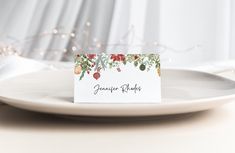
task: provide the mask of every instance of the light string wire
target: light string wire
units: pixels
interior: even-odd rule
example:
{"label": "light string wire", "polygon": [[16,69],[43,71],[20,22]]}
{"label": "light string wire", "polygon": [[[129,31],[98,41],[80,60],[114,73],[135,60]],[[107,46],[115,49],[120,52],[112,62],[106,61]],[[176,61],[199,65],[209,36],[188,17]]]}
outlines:
{"label": "light string wire", "polygon": [[[193,46],[183,49],[176,49],[172,47],[162,44],[156,41],[150,42],[146,42],[141,38],[136,35],[135,29],[133,25],[131,27],[118,41],[117,43],[109,43],[111,44],[103,43],[98,39],[94,37],[91,37],[90,32],[90,26],[91,26],[90,22],[86,22],[85,27],[81,36],[82,37],[79,37],[80,33],[76,33],[77,29],[73,29],[69,32],[65,32],[63,31],[64,27],[58,27],[51,29],[53,30],[43,32],[39,34],[28,36],[21,40],[17,40],[17,39],[11,36],[7,36],[7,38],[9,38],[14,41],[13,42],[8,44],[4,43],[0,43],[0,55],[6,56],[9,55],[16,55],[21,56],[22,51],[19,48],[23,46],[23,44],[28,44],[32,41],[36,39],[40,39],[49,36],[54,36],[58,37],[62,39],[68,38],[72,45],[71,49],[66,48],[62,49],[42,49],[38,48],[34,50],[49,51],[53,51],[55,55],[59,52],[66,53],[71,50],[72,52],[87,53],[87,51],[94,50],[98,49],[100,52],[104,52],[109,46],[111,51],[118,47],[122,46],[130,47],[128,46],[135,47],[148,47],[152,46],[156,51],[156,53],[161,54],[165,52],[166,51],[170,51],[176,53],[183,53],[192,51],[202,46],[201,44],[197,44]],[[78,40],[82,38],[85,42],[85,47],[82,47],[82,44],[78,42],[80,41]],[[140,42],[142,43],[139,44],[132,44],[135,39]],[[122,43],[126,40],[128,40],[128,42],[126,43]],[[89,43],[90,40],[92,40],[92,44]]]}

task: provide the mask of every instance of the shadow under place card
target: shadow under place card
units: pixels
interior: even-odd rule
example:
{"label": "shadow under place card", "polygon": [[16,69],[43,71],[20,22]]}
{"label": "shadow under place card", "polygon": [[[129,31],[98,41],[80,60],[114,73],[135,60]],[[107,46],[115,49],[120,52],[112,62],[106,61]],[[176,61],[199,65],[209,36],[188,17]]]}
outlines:
{"label": "shadow under place card", "polygon": [[74,78],[74,102],[77,103],[161,103],[161,92],[160,63],[160,59],[158,54],[107,54],[103,53],[101,54],[80,54],[76,55],[75,59]]}

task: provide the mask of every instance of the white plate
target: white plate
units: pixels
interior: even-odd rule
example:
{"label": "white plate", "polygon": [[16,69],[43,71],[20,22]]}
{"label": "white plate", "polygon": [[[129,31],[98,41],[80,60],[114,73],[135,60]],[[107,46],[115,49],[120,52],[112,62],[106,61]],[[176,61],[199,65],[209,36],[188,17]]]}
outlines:
{"label": "white plate", "polygon": [[76,115],[89,116],[144,116],[161,115],[185,113],[205,110],[213,108],[231,101],[235,101],[235,82],[221,77],[206,73],[184,70],[162,70],[162,93],[163,101],[159,104],[73,104],[73,71],[43,71],[22,76],[6,80],[0,83],[0,100],[5,103],[20,108],[40,112],[78,116]]}

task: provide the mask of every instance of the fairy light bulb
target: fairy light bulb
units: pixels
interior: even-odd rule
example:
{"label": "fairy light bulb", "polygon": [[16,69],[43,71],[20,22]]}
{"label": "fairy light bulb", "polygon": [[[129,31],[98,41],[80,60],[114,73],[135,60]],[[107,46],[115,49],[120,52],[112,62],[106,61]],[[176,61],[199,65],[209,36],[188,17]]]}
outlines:
{"label": "fairy light bulb", "polygon": [[53,28],[53,34],[57,34],[58,32],[59,31],[55,28],[54,30]]}
{"label": "fairy light bulb", "polygon": [[77,49],[77,47],[76,46],[72,46],[71,50],[72,48],[72,51],[76,51]]}
{"label": "fairy light bulb", "polygon": [[70,33],[70,36],[73,38],[76,36],[75,33],[71,32],[73,33]]}
{"label": "fairy light bulb", "polygon": [[63,39],[67,36],[64,34],[62,34],[61,37]]}
{"label": "fairy light bulb", "polygon": [[101,43],[97,43],[96,46],[97,48],[101,48],[102,44]]}
{"label": "fairy light bulb", "polygon": [[42,56],[46,53],[42,52],[44,51],[40,51],[39,55],[40,54]]}
{"label": "fairy light bulb", "polygon": [[88,27],[92,24],[90,22],[86,22],[86,26]]}
{"label": "fairy light bulb", "polygon": [[63,49],[63,51],[65,54],[68,50],[67,49]]}

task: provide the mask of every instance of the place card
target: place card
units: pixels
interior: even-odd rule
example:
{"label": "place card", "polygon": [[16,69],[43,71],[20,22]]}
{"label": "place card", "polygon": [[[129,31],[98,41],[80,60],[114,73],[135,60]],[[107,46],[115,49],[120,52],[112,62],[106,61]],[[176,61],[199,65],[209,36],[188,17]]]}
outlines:
{"label": "place card", "polygon": [[160,59],[158,54],[108,54],[102,53],[100,54],[77,54],[75,58],[74,79],[74,102],[77,103],[161,103],[161,86]]}

